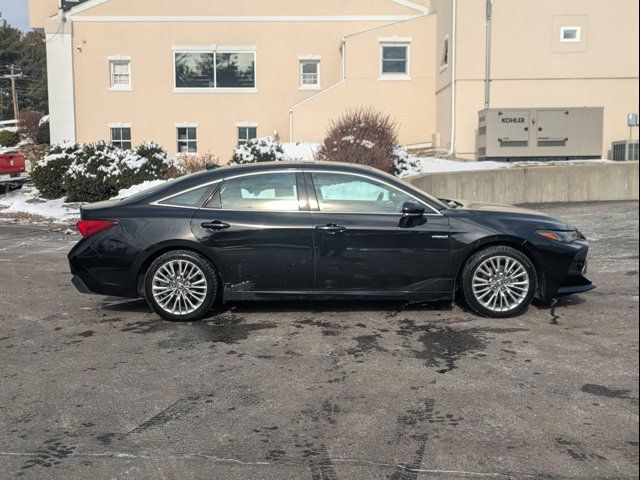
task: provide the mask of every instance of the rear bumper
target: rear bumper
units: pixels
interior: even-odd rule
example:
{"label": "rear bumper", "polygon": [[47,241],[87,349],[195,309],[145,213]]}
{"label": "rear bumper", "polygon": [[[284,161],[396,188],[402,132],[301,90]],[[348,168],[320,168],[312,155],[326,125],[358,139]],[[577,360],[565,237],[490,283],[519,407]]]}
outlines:
{"label": "rear bumper", "polygon": [[109,258],[99,255],[92,247],[92,242],[84,239],[75,245],[68,255],[70,271],[73,276],[71,282],[80,293],[133,298],[137,298],[137,293],[134,284],[130,280],[130,262],[117,258]]}

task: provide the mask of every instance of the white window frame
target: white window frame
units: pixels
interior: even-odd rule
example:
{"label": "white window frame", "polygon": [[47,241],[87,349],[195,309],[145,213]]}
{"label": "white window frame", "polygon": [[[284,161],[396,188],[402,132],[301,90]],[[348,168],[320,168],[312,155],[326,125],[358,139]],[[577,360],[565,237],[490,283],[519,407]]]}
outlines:
{"label": "white window frame", "polygon": [[[226,93],[233,94],[253,94],[257,93],[258,77],[257,46],[237,45],[215,45],[190,45],[182,46],[176,45],[172,46],[173,84],[173,93],[183,94],[196,93],[201,93],[222,94]],[[225,87],[203,87],[197,88],[177,87],[176,82],[176,53],[214,53],[214,82],[216,82],[215,53],[252,53],[254,58],[254,87],[249,88]]]}
{"label": "white window frame", "polygon": [[[198,155],[198,124],[191,122],[183,122],[175,124],[176,146],[176,150],[177,154],[184,155]],[[191,139],[187,138],[186,140],[179,140],[179,134],[178,129],[185,128],[187,129],[192,128],[196,129],[196,134],[195,139]],[[185,151],[187,152],[181,152],[179,148],[180,142],[187,142],[187,148],[189,142],[196,142],[196,148],[195,152]]]}
{"label": "white window frame", "polygon": [[[113,122],[108,124],[110,144],[114,144],[113,135],[113,129],[123,129],[128,128],[130,131],[130,138],[127,142],[131,143],[131,147],[133,148],[133,139],[132,124],[124,122]],[[116,142],[118,142],[121,144],[124,141],[120,140]],[[120,144],[119,148],[122,148]]]}
{"label": "white window frame", "polygon": [[[402,81],[411,80],[411,37],[399,37],[395,36],[393,37],[381,37],[378,39],[380,46],[379,75],[379,80],[384,81]],[[405,73],[383,73],[384,51],[384,47],[406,47],[406,69]]]}
{"label": "white window frame", "polygon": [[[442,72],[447,69],[449,65],[450,51],[451,51],[450,44],[449,34],[447,33],[444,38],[443,43],[443,49],[442,54],[439,71]],[[445,52],[447,60],[445,64]]]}
{"label": "white window frame", "polygon": [[[109,68],[109,91],[132,91],[132,74],[131,57],[122,55],[108,56]],[[114,64],[127,64],[128,68],[129,84],[114,84]]]}
{"label": "white window frame", "polygon": [[[560,31],[560,42],[565,43],[581,43],[581,34],[582,26],[561,26]],[[565,32],[573,30],[577,31],[576,32],[576,38],[565,38]]]}
{"label": "white window frame", "polygon": [[[298,57],[299,63],[299,90],[321,90],[321,56],[317,55],[301,55]],[[303,72],[303,68],[305,64],[316,64],[317,68],[317,84],[304,84],[303,79],[305,74]]]}
{"label": "white window frame", "polygon": [[258,131],[259,126],[258,122],[238,122],[235,124],[236,128],[236,147],[246,143],[250,139],[240,139],[240,129],[245,128],[256,128],[256,137],[254,138],[259,138]]}

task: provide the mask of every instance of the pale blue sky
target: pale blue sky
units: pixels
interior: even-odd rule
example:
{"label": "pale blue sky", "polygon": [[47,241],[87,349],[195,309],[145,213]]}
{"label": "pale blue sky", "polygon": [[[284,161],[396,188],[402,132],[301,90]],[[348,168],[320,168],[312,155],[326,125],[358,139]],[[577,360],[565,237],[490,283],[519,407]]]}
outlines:
{"label": "pale blue sky", "polygon": [[24,31],[29,31],[28,22],[28,0],[0,0],[0,12],[2,13],[2,17],[8,21],[12,26]]}

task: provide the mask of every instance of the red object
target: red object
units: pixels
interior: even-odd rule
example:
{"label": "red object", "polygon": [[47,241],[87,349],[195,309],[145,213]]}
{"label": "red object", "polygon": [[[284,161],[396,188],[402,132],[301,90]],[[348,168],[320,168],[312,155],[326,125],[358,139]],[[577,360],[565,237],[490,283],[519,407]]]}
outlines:
{"label": "red object", "polygon": [[559,240],[558,236],[552,232],[546,231],[539,231],[538,234],[539,235],[546,238],[556,241]]}
{"label": "red object", "polygon": [[0,175],[12,174],[16,176],[25,171],[25,158],[23,154],[19,152],[12,152],[8,153],[4,153],[0,154]]}
{"label": "red object", "polygon": [[119,223],[115,221],[103,220],[80,220],[76,223],[76,227],[81,234],[85,238],[110,228],[118,224]]}

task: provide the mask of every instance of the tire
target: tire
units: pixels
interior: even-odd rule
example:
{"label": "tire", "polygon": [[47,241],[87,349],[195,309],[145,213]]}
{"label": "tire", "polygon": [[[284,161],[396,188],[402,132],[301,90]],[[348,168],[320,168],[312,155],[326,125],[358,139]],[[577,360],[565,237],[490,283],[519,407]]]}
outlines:
{"label": "tire", "polygon": [[463,294],[466,303],[473,311],[482,316],[497,318],[506,318],[518,316],[526,311],[535,295],[538,282],[535,267],[527,256],[518,250],[507,246],[500,245],[486,248],[476,253],[468,260],[463,269],[461,276]]}
{"label": "tire", "polygon": [[216,269],[210,261],[200,254],[187,250],[175,250],[163,254],[153,261],[145,275],[144,282],[145,297],[153,310],[163,319],[175,322],[186,322],[200,320],[210,311],[215,301],[219,284]]}

